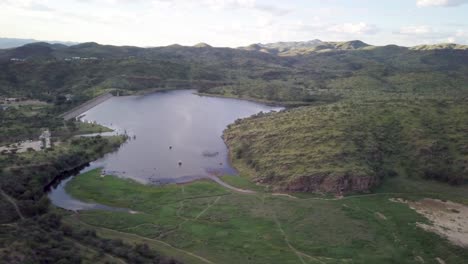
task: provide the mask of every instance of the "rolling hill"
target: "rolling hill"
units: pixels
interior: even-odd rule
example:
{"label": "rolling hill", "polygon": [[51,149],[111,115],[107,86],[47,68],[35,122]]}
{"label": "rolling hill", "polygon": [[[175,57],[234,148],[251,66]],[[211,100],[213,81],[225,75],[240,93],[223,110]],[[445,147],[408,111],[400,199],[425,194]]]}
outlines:
{"label": "rolling hill", "polygon": [[[191,47],[176,45],[152,48],[102,45],[95,43],[85,43],[68,47],[60,44],[35,43],[12,49],[0,50],[0,93],[4,96],[34,98],[55,102],[59,96],[72,93],[76,104],[110,89],[118,89],[124,94],[155,88],[196,88],[203,94],[249,99],[294,106],[307,106],[283,113],[251,118],[230,127],[224,135],[231,149],[235,164],[249,173],[257,181],[294,191],[354,192],[370,190],[392,174],[435,179],[457,184],[463,184],[467,178],[467,149],[465,120],[468,94],[468,50],[464,46],[452,44],[429,45],[409,48],[392,45],[384,46],[371,46],[360,41],[340,42],[326,42],[314,40],[307,42],[287,42],[268,44],[257,44],[237,49],[212,47],[203,43]],[[281,148],[270,149],[272,141],[283,144]]]}
{"label": "rolling hill", "polygon": [[[10,38],[0,38],[0,49],[6,49],[19,47],[28,44],[38,42],[45,42],[33,39]],[[54,44],[61,44],[69,46],[72,45],[76,45],[77,43],[76,42],[62,41],[46,41],[46,42]]]}

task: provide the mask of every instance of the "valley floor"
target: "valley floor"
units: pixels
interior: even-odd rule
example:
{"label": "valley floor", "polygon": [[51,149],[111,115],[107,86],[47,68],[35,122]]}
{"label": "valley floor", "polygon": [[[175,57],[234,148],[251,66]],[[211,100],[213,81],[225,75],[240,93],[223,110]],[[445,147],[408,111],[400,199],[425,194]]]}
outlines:
{"label": "valley floor", "polygon": [[66,188],[76,198],[112,206],[130,208],[140,213],[135,214],[105,211],[84,211],[66,216],[67,222],[82,226],[93,226],[102,237],[119,238],[129,243],[144,242],[163,253],[189,263],[425,263],[439,263],[439,259],[447,263],[464,263],[468,257],[468,250],[452,244],[437,234],[423,230],[422,225],[430,226],[431,222],[406,204],[393,202],[395,197],[413,203],[425,198],[449,200],[468,206],[468,192],[466,187],[452,187],[444,184],[407,179],[397,177],[389,179],[375,194],[346,197],[342,199],[301,195],[295,198],[283,195],[274,195],[240,177],[226,176],[221,179],[238,188],[255,190],[247,194],[231,190],[210,181],[199,181],[188,184],[159,187],[149,186],[111,176],[101,177],[99,171],[95,170],[75,177]]}

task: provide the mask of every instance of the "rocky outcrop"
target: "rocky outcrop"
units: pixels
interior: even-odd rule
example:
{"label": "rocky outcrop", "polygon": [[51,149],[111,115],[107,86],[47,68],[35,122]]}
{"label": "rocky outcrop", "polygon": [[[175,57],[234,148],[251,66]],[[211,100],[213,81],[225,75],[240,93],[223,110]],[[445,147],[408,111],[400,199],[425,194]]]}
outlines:
{"label": "rocky outcrop", "polygon": [[377,176],[342,174],[344,175],[334,175],[320,174],[318,175],[306,176],[298,177],[290,181],[285,186],[281,187],[286,191],[293,192],[310,192],[333,193],[339,195],[356,192],[368,192],[379,183]]}

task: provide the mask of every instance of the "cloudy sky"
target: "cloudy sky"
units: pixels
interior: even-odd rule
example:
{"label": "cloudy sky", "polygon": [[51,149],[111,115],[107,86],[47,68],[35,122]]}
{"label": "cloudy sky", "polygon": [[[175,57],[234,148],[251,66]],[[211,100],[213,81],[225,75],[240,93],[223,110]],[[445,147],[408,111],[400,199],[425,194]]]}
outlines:
{"label": "cloudy sky", "polygon": [[147,46],[158,46],[176,43],[187,45],[205,42],[215,46],[237,47],[259,42],[298,41],[317,39],[332,41],[341,41],[359,39],[374,45],[396,44],[408,46],[426,43],[451,42],[468,44],[468,0],[289,0],[285,1],[269,0],[0,0],[0,37],[21,38],[32,38],[42,40],[56,40],[82,42],[93,41],[105,44]]}

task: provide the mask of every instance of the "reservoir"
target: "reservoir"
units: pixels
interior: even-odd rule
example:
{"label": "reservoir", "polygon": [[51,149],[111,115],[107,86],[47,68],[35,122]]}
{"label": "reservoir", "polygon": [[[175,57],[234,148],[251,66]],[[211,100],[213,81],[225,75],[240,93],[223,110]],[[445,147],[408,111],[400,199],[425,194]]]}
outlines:
{"label": "reservoir", "polygon": [[[91,163],[90,168],[102,167],[106,174],[133,179],[141,183],[152,184],[181,183],[212,176],[227,174],[236,174],[236,170],[229,165],[228,150],[222,138],[223,130],[237,119],[247,117],[260,112],[279,111],[282,107],[274,107],[254,102],[235,99],[201,96],[197,95],[194,90],[177,90],[140,96],[132,96],[114,97],[87,111],[81,119],[86,122],[93,122],[110,127],[120,133],[127,133],[130,139],[115,152],[108,154],[104,157]],[[62,182],[49,195],[53,203],[61,207],[67,207],[64,200],[71,200],[65,193],[63,187],[66,183]],[[83,206],[76,206],[68,209],[78,209]]]}

